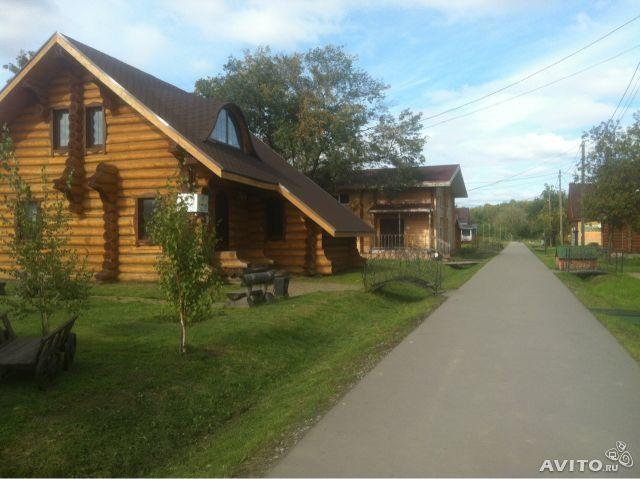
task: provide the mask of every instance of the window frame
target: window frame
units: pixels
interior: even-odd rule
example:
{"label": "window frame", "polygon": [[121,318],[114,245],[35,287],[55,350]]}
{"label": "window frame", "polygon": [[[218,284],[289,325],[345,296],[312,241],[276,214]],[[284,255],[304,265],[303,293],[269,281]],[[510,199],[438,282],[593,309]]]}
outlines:
{"label": "window frame", "polygon": [[[86,154],[106,153],[107,125],[104,105],[101,103],[91,103],[84,106],[83,111],[83,133],[84,149]],[[96,109],[100,107],[103,126],[102,142],[101,144],[89,145],[88,139],[89,133],[89,124],[88,126],[89,117],[88,112],[92,109]]]}
{"label": "window frame", "polygon": [[156,201],[156,197],[152,195],[143,195],[141,196],[135,197],[134,225],[134,229],[136,242],[136,246],[154,245],[149,237],[143,238],[140,237],[140,221],[143,217],[141,209],[141,203],[145,200],[149,200]]}
{"label": "window frame", "polygon": [[[223,107],[219,111],[212,129],[208,137],[209,140],[226,145],[232,148],[244,151],[241,132],[235,115],[227,108]],[[225,127],[225,137],[226,141],[220,140],[213,136],[221,116],[224,112],[226,116]],[[238,144],[237,146],[229,142],[229,122],[233,126]]]}
{"label": "window frame", "polygon": [[[14,216],[14,230],[18,241],[23,241],[25,238],[25,236],[21,226],[18,218]],[[42,200],[35,198],[30,198],[32,199],[22,201],[25,203],[33,203],[36,207],[36,215],[41,215],[42,213]],[[36,216],[36,222],[39,218]],[[34,239],[33,237],[28,239]]]}
{"label": "window frame", "polygon": [[56,144],[59,130],[56,126],[57,123],[56,118],[56,112],[66,111],[69,116],[70,112],[70,106],[65,106],[63,107],[57,107],[51,109],[50,125],[50,137],[52,153],[54,155],[64,155],[68,154],[69,150],[69,138],[66,146],[62,147]]}
{"label": "window frame", "polygon": [[[344,205],[348,205],[350,202],[350,197],[349,193],[338,193],[338,197],[337,199],[340,204]],[[343,200],[346,196],[346,201],[343,201]]]}
{"label": "window frame", "polygon": [[[266,241],[273,242],[282,241],[286,241],[286,203],[283,198],[277,197],[268,197],[265,206],[265,235]],[[276,234],[272,234],[270,226],[270,222],[273,217],[270,213],[270,205],[275,202],[278,202],[280,206],[281,226],[281,230]]]}

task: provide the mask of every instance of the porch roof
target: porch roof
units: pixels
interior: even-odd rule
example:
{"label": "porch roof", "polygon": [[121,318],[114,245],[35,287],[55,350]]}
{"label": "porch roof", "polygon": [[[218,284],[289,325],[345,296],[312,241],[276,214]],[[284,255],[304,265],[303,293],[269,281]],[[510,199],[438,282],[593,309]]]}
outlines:
{"label": "porch roof", "polygon": [[418,203],[410,204],[407,203],[403,204],[375,204],[370,207],[369,212],[373,213],[429,213],[433,210],[431,204]]}

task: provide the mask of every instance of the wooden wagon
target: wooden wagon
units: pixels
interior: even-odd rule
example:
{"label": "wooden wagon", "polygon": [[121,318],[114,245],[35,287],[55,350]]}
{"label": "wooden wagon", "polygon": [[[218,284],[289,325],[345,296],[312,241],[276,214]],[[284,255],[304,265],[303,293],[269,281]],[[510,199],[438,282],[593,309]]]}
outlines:
{"label": "wooden wagon", "polygon": [[74,317],[45,337],[17,337],[14,332],[6,315],[1,315],[0,319],[5,328],[0,330],[0,378],[9,371],[18,370],[33,372],[39,387],[45,389],[52,385],[61,369],[67,370],[73,362],[76,348],[76,336],[71,331],[76,320]]}

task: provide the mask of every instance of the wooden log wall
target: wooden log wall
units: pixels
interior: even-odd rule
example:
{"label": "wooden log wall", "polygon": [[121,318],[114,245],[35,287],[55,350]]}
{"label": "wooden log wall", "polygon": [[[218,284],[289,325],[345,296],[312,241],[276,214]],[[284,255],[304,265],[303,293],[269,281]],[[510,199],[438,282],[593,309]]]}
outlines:
{"label": "wooden log wall", "polygon": [[[106,109],[106,152],[83,154],[84,176],[81,204],[82,213],[73,212],[70,222],[71,233],[70,245],[76,248],[81,256],[86,256],[90,270],[97,273],[103,271],[105,264],[105,217],[104,204],[97,190],[88,188],[88,177],[94,175],[99,163],[107,163],[118,169],[120,186],[115,202],[117,209],[119,281],[151,281],[157,279],[154,266],[159,251],[157,247],[138,244],[134,223],[137,197],[153,197],[157,190],[165,191],[168,183],[178,176],[179,164],[172,151],[172,144],[163,134],[127,105],[112,97],[110,107]],[[42,167],[46,167],[48,178],[60,178],[68,164],[68,156],[53,155],[49,122],[44,120],[39,105],[28,108],[9,125],[21,173],[34,187],[34,192],[38,193]],[[72,76],[67,72],[59,72],[52,75],[47,88],[49,108],[70,108],[72,101],[77,101],[77,92],[72,94]],[[103,97],[96,81],[86,75],[82,80],[82,105],[103,103]],[[11,260],[4,252],[0,252],[0,265],[10,268]]]}
{"label": "wooden log wall", "polygon": [[103,235],[104,243],[104,257],[101,270],[96,275],[97,281],[113,281],[117,280],[119,272],[119,241],[118,210],[117,204],[118,194],[120,188],[118,171],[115,166],[102,162],[97,165],[95,174],[89,178],[89,187],[97,191],[103,203],[103,223],[104,231]]}
{"label": "wooden log wall", "polygon": [[285,202],[285,233],[284,240],[278,241],[267,241],[265,245],[265,256],[273,260],[275,267],[285,269],[291,273],[302,274],[307,274],[309,270],[307,248],[308,236],[307,225],[304,214],[289,202]]}
{"label": "wooden log wall", "polygon": [[326,233],[317,233],[316,242],[317,249],[316,254],[316,271],[321,274],[334,274],[352,268],[358,267],[362,265],[364,260],[358,252],[356,238],[338,238],[332,237]]}
{"label": "wooden log wall", "polygon": [[[79,71],[73,70],[68,74],[69,96],[69,125],[68,154],[65,163],[65,168],[61,176],[54,181],[54,187],[65,195],[69,203],[69,208],[73,213],[81,214],[83,210],[83,202],[85,190],[84,139],[84,133],[83,120],[84,116],[83,101],[83,80]],[[49,130],[53,132],[53,126]]]}
{"label": "wooden log wall", "polygon": [[[612,236],[612,246],[615,251],[622,251],[628,253],[640,253],[640,233],[627,226],[620,228],[614,228]],[[606,223],[602,225],[601,232],[601,243],[603,247],[608,247],[609,243],[609,235],[610,227]]]}

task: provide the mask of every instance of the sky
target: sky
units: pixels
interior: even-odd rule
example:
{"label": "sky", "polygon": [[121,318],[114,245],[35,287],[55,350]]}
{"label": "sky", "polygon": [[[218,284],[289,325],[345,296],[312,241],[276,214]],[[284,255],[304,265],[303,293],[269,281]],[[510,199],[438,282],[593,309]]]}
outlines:
{"label": "sky", "polygon": [[[197,79],[218,74],[229,56],[240,56],[243,50],[266,44],[276,51],[291,52],[329,44],[341,45],[358,59],[358,66],[388,85],[387,101],[394,113],[406,108],[421,112],[427,118],[498,90],[582,48],[640,13],[640,0],[382,0],[268,1],[244,0],[162,0],[150,1],[0,0],[0,65],[11,61],[21,49],[36,50],[57,30],[191,92]],[[464,108],[424,121],[426,164],[460,164],[470,197],[456,201],[464,206],[536,197],[548,182],[557,185],[559,169],[565,185],[574,173],[582,132],[611,117],[640,60],[640,19],[540,74]],[[640,93],[621,121],[628,124],[640,106]],[[0,71],[0,85],[11,76],[4,70]]]}

